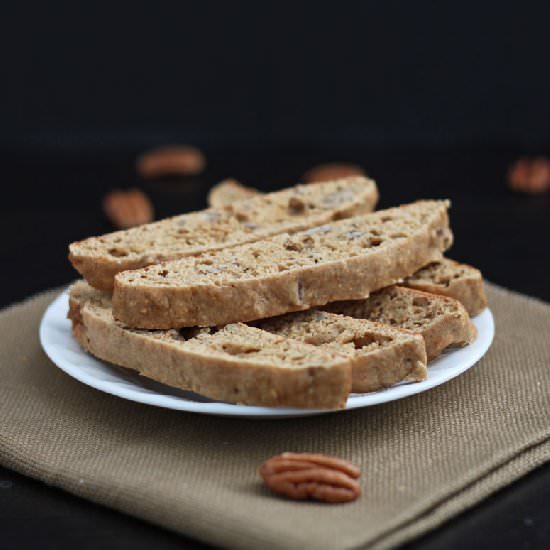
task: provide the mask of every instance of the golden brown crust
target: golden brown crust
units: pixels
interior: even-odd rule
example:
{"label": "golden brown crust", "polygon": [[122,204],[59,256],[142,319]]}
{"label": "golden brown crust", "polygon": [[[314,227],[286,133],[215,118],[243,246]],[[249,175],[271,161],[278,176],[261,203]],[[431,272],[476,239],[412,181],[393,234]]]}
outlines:
{"label": "golden brown crust", "polygon": [[[477,334],[476,327],[472,324],[465,310],[453,315],[443,316],[432,325],[427,327],[422,332],[426,346],[428,361],[437,358],[447,347],[462,347],[468,344],[474,340]],[[451,298],[445,298],[451,301]]]}
{"label": "golden brown crust", "polygon": [[352,363],[352,392],[357,393],[372,392],[387,388],[404,381],[411,382],[419,382],[425,380],[427,376],[427,360],[425,344],[420,340],[414,340],[402,344],[398,347],[377,351],[369,357],[360,354],[356,354]]}
{"label": "golden brown crust", "polygon": [[[196,277],[193,282],[177,281],[180,270],[193,271],[200,258],[155,266],[155,270],[128,271],[116,276],[113,300],[114,316],[128,326],[160,329],[190,326],[211,326],[227,324],[238,320],[243,322],[270,317],[293,311],[301,311],[333,301],[365,298],[371,292],[392,284],[413,273],[422,266],[441,258],[441,252],[450,246],[452,235],[448,227],[447,202],[427,201],[330,224],[329,232],[334,231],[336,252],[332,251],[319,236],[315,235],[315,248],[310,250],[308,264],[291,269],[284,267],[279,271],[256,277],[238,277],[209,281],[207,277]],[[404,207],[416,212],[417,204],[423,217],[416,230],[408,236],[399,234],[394,238],[389,238],[380,246],[357,247],[356,255],[349,254],[350,243],[337,240],[352,226],[365,226],[369,223],[378,224],[378,220],[388,216],[395,219]],[[278,253],[286,262],[288,245],[286,236],[278,236],[260,243],[233,248],[225,254],[212,253],[207,259],[215,263],[222,257],[224,262],[241,261],[244,256],[254,256],[256,251],[269,252],[271,264]],[[154,277],[159,268],[163,274],[175,272],[174,284],[163,278],[159,284],[150,284],[149,273]],[[329,259],[313,263],[313,249],[317,254],[317,249]],[[314,240],[310,232],[296,233],[296,241],[308,239]]]}
{"label": "golden brown crust", "polygon": [[71,297],[69,299],[69,311],[67,316],[70,321],[71,319],[72,327],[72,332],[74,337],[79,341],[84,338],[83,332],[85,329],[81,313],[81,306],[80,302]]}
{"label": "golden brown crust", "polygon": [[118,272],[128,269],[136,269],[142,266],[143,262],[140,260],[133,261],[129,260],[118,261],[114,259],[101,258],[91,259],[90,257],[69,253],[68,257],[70,262],[75,268],[86,280],[91,285],[95,288],[106,291],[112,290],[114,278]]}
{"label": "golden brown crust", "polygon": [[[351,366],[349,360],[341,355],[322,350],[309,345],[292,341],[292,350],[303,350],[303,355],[313,354],[319,357],[319,363],[306,362],[285,368],[256,359],[254,354],[233,356],[214,346],[208,348],[208,337],[202,341],[192,338],[186,341],[170,334],[176,331],[158,332],[134,331],[123,327],[113,320],[109,306],[109,298],[98,291],[90,293],[83,282],[75,284],[71,292],[69,316],[73,323],[73,334],[84,349],[99,358],[117,365],[136,370],[142,375],[167,385],[196,392],[213,399],[251,405],[335,409],[344,407],[351,388]],[[248,342],[260,337],[262,341],[266,340],[267,333],[244,325],[235,325],[226,329],[234,331],[229,335],[234,342],[240,337]],[[290,340],[269,335],[277,341],[265,344],[279,347]]]}

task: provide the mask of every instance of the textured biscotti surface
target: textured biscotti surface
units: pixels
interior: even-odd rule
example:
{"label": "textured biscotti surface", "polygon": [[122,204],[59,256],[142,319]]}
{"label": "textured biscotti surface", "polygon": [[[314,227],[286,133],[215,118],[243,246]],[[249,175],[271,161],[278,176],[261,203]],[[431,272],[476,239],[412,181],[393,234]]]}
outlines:
{"label": "textured biscotti surface", "polygon": [[[460,301],[472,317],[479,314],[487,305],[482,276],[479,270],[467,264],[462,264],[447,258],[430,264],[404,280],[403,285],[428,292],[449,296]],[[226,180],[213,187],[208,197],[208,201],[211,206],[219,207],[229,205],[237,201],[260,193],[260,191],[244,186],[233,180]]]}
{"label": "textured biscotti surface", "polygon": [[344,408],[351,387],[351,363],[349,357],[332,349],[314,346],[239,323],[229,325],[220,329],[194,329],[159,331],[134,330],[123,327],[113,319],[109,294],[92,288],[86,282],[78,282],[71,287],[69,316],[73,324],[73,333],[83,348],[99,358],[117,365],[133,369],[145,376],[170,386],[193,391],[214,399],[251,405],[272,406],[288,406],[314,408]]}
{"label": "textured biscotti surface", "polygon": [[325,308],[329,311],[357,318],[370,320],[419,333],[424,337],[428,360],[435,359],[446,347],[463,346],[471,342],[476,336],[476,330],[465,309],[460,302],[452,298],[428,293],[400,286],[392,286],[375,293],[365,300],[348,301],[330,304]]}
{"label": "textured biscotti surface", "polygon": [[306,309],[337,300],[363,298],[373,291],[396,282],[413,273],[422,266],[441,258],[441,252],[450,246],[453,238],[448,226],[447,201],[421,201],[412,204],[327,224],[291,235],[280,235],[260,242],[121,273],[116,276],[113,300],[115,318],[130,326],[142,328],[174,328],[186,326],[215,326],[237,321],[248,321]]}
{"label": "textured biscotti surface", "polygon": [[[461,264],[443,257],[441,261],[429,264],[410,277],[406,278],[402,285],[422,290],[451,297],[457,299],[464,305],[470,316],[475,316],[485,309],[487,302],[481,272],[477,269],[466,264]],[[233,180],[226,180],[213,187],[208,197],[209,205],[218,207],[230,205],[236,201],[261,193],[257,190],[245,186]]]}
{"label": "textured biscotti surface", "polygon": [[474,316],[480,313],[487,305],[487,300],[484,289],[483,279],[480,270],[466,264],[461,264],[444,257],[441,261],[432,263],[418,271],[413,275],[405,279],[403,285],[428,292],[448,296],[456,299],[464,305],[470,316]]}
{"label": "textured biscotti surface", "polygon": [[257,327],[275,334],[303,341],[307,343],[345,353],[352,359],[352,370],[353,374],[352,391],[357,393],[377,391],[403,381],[420,381],[425,379],[427,375],[425,346],[422,336],[373,322],[321,311],[315,309],[304,312],[292,313],[254,323]]}
{"label": "textured biscotti surface", "polygon": [[298,185],[292,188],[236,202],[224,208],[212,209],[186,214],[150,224],[72,243],[69,248],[69,258],[73,265],[91,285],[101,289],[112,289],[114,276],[120,271],[137,268],[163,261],[196,255],[206,251],[231,247],[245,243],[257,241],[276,234],[291,233],[336,220],[372,211],[376,205],[378,194],[375,183],[367,178],[356,177],[311,185]]}
{"label": "textured biscotti surface", "polygon": [[255,189],[247,187],[232,179],[226,179],[213,186],[209,192],[207,198],[208,206],[215,208],[221,208],[232,204],[237,201],[247,199],[260,194],[260,192]]}

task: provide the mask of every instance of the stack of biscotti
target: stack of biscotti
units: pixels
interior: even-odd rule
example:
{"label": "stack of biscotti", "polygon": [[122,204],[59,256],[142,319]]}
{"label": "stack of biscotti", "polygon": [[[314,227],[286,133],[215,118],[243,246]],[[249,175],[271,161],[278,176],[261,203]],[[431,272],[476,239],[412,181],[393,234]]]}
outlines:
{"label": "stack of biscotti", "polygon": [[82,347],[97,357],[117,365],[137,370],[141,374],[168,385],[194,391],[214,399],[272,406],[339,408],[344,406],[351,387],[351,371],[348,357],[337,350],[317,347],[239,323],[229,324],[221,328],[207,328],[186,330],[145,331],[124,327],[113,319],[110,294],[93,288],[80,280],[71,287],[69,316],[73,324],[73,334]]}
{"label": "stack of biscotti", "polygon": [[[168,385],[197,392],[211,398],[252,405],[342,408],[349,392],[375,391],[403,381],[425,380],[427,357],[433,357],[449,345],[464,345],[476,334],[462,305],[452,298],[427,294],[429,299],[419,306],[424,292],[395,286],[430,265],[443,261],[442,254],[453,242],[447,219],[447,201],[423,201],[370,214],[378,198],[375,183],[365,178],[348,179],[304,186],[234,202],[229,206],[188,214],[142,227],[74,243],[70,248],[70,259],[88,281],[73,285],[70,298],[74,335],[84,348],[101,359],[129,368]],[[386,300],[405,316],[395,314],[381,315],[378,308],[365,305]],[[342,303],[352,300],[357,309]]]}
{"label": "stack of biscotti", "polygon": [[447,213],[447,201],[420,201],[415,203],[329,223],[290,235],[284,234],[257,242],[213,251],[136,270],[127,270],[116,275],[114,284],[113,307],[115,318],[132,327],[159,329],[193,326],[213,326],[239,321],[248,321],[306,309],[338,300],[360,299],[381,288],[393,284],[410,275],[426,264],[437,261],[452,242]]}
{"label": "stack of biscotti", "polygon": [[[470,316],[475,316],[485,309],[487,303],[483,283],[483,279],[479,270],[466,264],[462,264],[447,258],[442,258],[441,260],[425,266],[411,276],[406,278],[401,284],[408,287],[457,299],[466,309]],[[208,203],[215,207],[227,207],[239,200],[256,195],[261,195],[260,191],[243,185],[233,180],[224,180],[212,188],[208,195]]]}
{"label": "stack of biscotti", "polygon": [[478,315],[487,305],[487,299],[485,294],[482,275],[479,270],[469,265],[456,262],[444,257],[440,261],[429,264],[404,280],[403,284],[411,288],[456,299],[465,307],[470,316]]}
{"label": "stack of biscotti", "polygon": [[428,293],[396,285],[382,289],[364,300],[335,302],[326,306],[327,311],[339,313],[350,317],[369,320],[417,333],[423,336],[428,360],[436,359],[447,347],[465,345],[475,338],[476,332],[465,308],[459,301],[449,297]]}
{"label": "stack of biscotti", "polygon": [[310,185],[298,185],[292,188],[236,202],[221,208],[214,208],[173,217],[165,220],[72,243],[69,248],[69,258],[72,264],[93,287],[112,290],[114,277],[119,272],[165,261],[198,255],[208,252],[257,241],[282,233],[292,233],[324,224],[336,220],[373,211],[379,197],[376,185],[372,180],[359,177]]}

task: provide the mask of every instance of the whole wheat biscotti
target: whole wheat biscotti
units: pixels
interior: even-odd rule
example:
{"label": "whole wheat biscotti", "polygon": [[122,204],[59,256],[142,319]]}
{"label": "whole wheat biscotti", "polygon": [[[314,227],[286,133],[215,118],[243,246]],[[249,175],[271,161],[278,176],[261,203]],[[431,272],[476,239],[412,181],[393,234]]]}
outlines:
{"label": "whole wheat biscotti", "polygon": [[421,335],[377,323],[313,309],[305,312],[292,313],[270,319],[255,322],[254,326],[275,334],[306,342],[306,343],[346,353],[352,359],[352,391],[358,393],[371,392],[389,387],[403,381],[416,382],[424,380],[427,376],[425,343]]}
{"label": "whole wheat biscotti", "polygon": [[475,316],[485,309],[487,305],[487,299],[485,294],[482,274],[479,270],[469,265],[459,263],[447,258],[430,264],[404,280],[403,285],[408,287],[454,298],[461,302],[471,316]]}
{"label": "whole wheat biscotti", "polygon": [[447,216],[448,201],[420,201],[415,203],[327,224],[291,235],[281,235],[259,242],[120,273],[116,276],[113,298],[114,317],[129,326],[143,328],[175,328],[187,326],[216,326],[238,321],[244,322],[307,309],[336,300],[365,298],[370,292],[394,283],[413,273],[422,266],[441,258],[441,252],[450,246],[452,239]]}
{"label": "whole wheat biscotti", "polygon": [[323,309],[330,311],[357,318],[370,320],[419,333],[424,337],[428,361],[437,357],[448,347],[464,346],[475,339],[477,332],[467,312],[461,303],[455,299],[400,286],[391,286],[375,293],[365,300],[347,301],[330,304]]}
{"label": "whole wheat biscotti", "polygon": [[[432,293],[444,295],[457,299],[462,303],[471,317],[479,314],[487,305],[482,276],[479,270],[467,264],[462,264],[444,257],[441,261],[430,264],[404,280],[403,285]],[[209,205],[218,207],[227,206],[238,200],[262,193],[254,188],[247,187],[233,180],[224,180],[212,188],[208,196]]]}
{"label": "whole wheat biscotti", "polygon": [[313,185],[298,185],[292,188],[236,202],[224,208],[203,210],[170,218],[165,220],[72,243],[69,248],[69,258],[73,265],[93,287],[107,290],[112,288],[114,276],[119,272],[165,261],[196,255],[204,252],[226,248],[260,240],[282,233],[292,233],[336,220],[373,211],[379,195],[374,181],[361,177],[355,177]]}
{"label": "whole wheat biscotti", "polygon": [[225,207],[232,204],[237,201],[244,200],[261,194],[261,192],[255,189],[243,185],[233,179],[225,179],[212,187],[209,192],[207,198],[207,202],[210,207],[217,208]]}
{"label": "whole wheat biscotti", "polygon": [[351,363],[349,357],[332,349],[314,346],[239,323],[231,324],[219,329],[194,329],[159,331],[134,330],[123,327],[113,319],[110,294],[96,289],[81,281],[73,285],[70,292],[70,307],[69,316],[72,321],[74,336],[85,350],[102,360],[138,371],[142,375],[170,386],[192,391],[213,399],[250,405],[336,409],[344,407],[351,388]]}

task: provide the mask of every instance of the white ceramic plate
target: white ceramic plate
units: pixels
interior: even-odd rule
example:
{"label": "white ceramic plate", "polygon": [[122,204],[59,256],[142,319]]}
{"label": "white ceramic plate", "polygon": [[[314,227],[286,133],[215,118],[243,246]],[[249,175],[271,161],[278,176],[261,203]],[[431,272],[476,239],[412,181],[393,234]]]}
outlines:
{"label": "white ceramic plate", "polygon": [[[334,411],[288,408],[278,408],[246,406],[214,401],[196,394],[175,389],[147,379],[127,369],[122,369],[96,359],[82,350],[71,334],[71,324],[67,317],[69,295],[65,292],[50,304],[43,317],[40,327],[40,341],[47,355],[60,369],[81,382],[99,390],[130,400],[166,408],[213,415],[262,418],[277,418],[316,415]],[[388,389],[371,393],[350,395],[345,410],[371,406],[417,394],[439,385],[459,375],[474,365],[488,350],[494,335],[494,323],[491,310],[487,309],[472,320],[478,329],[477,339],[468,346],[445,353],[430,364],[428,378],[420,383],[400,384]]]}

